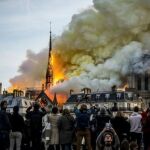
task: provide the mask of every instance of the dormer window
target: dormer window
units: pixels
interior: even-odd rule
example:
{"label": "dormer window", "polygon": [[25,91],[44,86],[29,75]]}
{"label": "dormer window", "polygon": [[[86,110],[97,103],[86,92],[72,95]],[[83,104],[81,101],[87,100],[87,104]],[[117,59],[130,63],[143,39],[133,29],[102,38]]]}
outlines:
{"label": "dormer window", "polygon": [[110,98],[110,94],[108,92],[106,95],[105,93],[105,98],[108,99]]}
{"label": "dormer window", "polygon": [[121,93],[117,93],[117,99],[121,99]]}

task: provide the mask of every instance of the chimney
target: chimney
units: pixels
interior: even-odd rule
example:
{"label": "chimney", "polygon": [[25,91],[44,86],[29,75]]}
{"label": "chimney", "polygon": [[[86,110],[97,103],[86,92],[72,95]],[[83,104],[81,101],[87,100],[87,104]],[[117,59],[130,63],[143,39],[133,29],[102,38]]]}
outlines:
{"label": "chimney", "polygon": [[13,92],[13,97],[16,97],[16,89],[14,89]]}
{"label": "chimney", "polygon": [[0,94],[2,94],[2,83],[0,81]]}
{"label": "chimney", "polygon": [[22,98],[23,94],[23,91],[21,89],[20,91],[20,95]]}
{"label": "chimney", "polygon": [[19,92],[19,97],[23,96],[22,95],[22,91],[21,90],[17,91]]}
{"label": "chimney", "polygon": [[117,86],[115,85],[111,87],[112,91],[112,92],[116,92],[117,90]]}
{"label": "chimney", "polygon": [[3,95],[6,96],[7,96],[8,92],[4,89],[3,91]]}
{"label": "chimney", "polygon": [[19,96],[19,90],[16,90],[16,94],[18,98]]}
{"label": "chimney", "polygon": [[71,96],[73,91],[74,92],[71,88],[70,90],[70,94]]}

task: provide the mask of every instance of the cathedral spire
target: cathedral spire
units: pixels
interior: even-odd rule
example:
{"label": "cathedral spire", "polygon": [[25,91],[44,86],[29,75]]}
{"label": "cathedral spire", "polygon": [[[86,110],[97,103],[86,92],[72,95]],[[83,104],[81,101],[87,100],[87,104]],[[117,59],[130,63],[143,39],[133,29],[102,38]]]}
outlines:
{"label": "cathedral spire", "polygon": [[55,106],[59,105],[58,104],[56,93],[54,94],[53,105]]}
{"label": "cathedral spire", "polygon": [[51,32],[51,21],[50,24],[50,34],[49,47],[48,62],[46,74],[46,82],[45,84],[46,88],[45,86],[46,89],[51,87],[53,84],[53,75],[52,60],[51,53],[52,49],[52,45]]}

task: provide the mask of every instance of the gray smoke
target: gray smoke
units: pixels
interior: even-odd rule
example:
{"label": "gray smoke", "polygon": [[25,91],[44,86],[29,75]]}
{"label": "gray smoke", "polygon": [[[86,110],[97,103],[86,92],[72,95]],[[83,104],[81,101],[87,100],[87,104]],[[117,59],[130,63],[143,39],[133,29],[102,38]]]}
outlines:
{"label": "gray smoke", "polygon": [[30,50],[27,51],[27,58],[20,66],[18,70],[18,71],[20,74],[20,75],[13,77],[15,78],[10,79],[10,83],[16,88],[20,88],[23,89],[29,87],[37,87],[41,86],[42,88],[42,80],[45,80],[46,69],[47,65],[48,57],[48,51],[49,50],[45,49],[40,52],[36,54]]}
{"label": "gray smoke", "polygon": [[[54,44],[53,56],[55,61],[54,65],[54,69],[58,69],[57,72],[64,76],[65,81],[62,82],[54,86],[52,90],[55,92],[67,92],[71,89],[78,91],[85,87],[90,88],[94,91],[101,90],[110,90],[113,85],[122,86],[126,82],[128,74],[132,73],[143,73],[149,71],[150,61],[149,57],[150,53],[150,1],[148,0],[111,0],[93,0],[93,6],[84,11],[74,15],[66,30],[61,35],[55,39]],[[13,85],[24,84],[26,86],[33,85],[45,78],[44,75],[46,70],[47,52],[45,50],[38,54],[28,52],[28,58],[19,68],[20,75],[10,80]]]}

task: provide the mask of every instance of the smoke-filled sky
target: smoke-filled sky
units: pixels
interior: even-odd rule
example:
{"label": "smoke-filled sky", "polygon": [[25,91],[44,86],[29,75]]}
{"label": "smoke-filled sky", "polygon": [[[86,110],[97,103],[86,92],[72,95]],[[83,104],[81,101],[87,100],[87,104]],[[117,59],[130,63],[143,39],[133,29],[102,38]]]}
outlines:
{"label": "smoke-filled sky", "polygon": [[150,12],[150,1],[148,0],[104,0],[93,0],[93,4],[91,8],[87,9],[79,14],[73,16],[67,31],[66,29],[61,36],[55,40],[55,46],[54,54],[58,55],[62,62],[64,68],[66,68],[64,72],[68,79],[62,83],[56,86],[53,90],[58,91],[63,91],[65,92],[71,89],[78,91],[85,87],[90,88],[94,91],[103,90],[111,90],[111,87],[115,85],[118,87],[122,86],[127,83],[127,76],[134,72],[138,74],[142,74],[146,71],[148,72],[150,69],[150,56],[147,60],[145,57],[150,55],[150,20],[149,16]]}
{"label": "smoke-filled sky", "polygon": [[27,58],[31,58],[34,54],[34,58],[38,59],[39,55],[37,53],[48,47],[49,37],[49,22],[52,21],[52,26],[53,36],[60,35],[63,30],[67,27],[70,21],[73,14],[81,12],[84,9],[88,7],[92,4],[92,0],[43,0],[45,1],[37,0],[0,0],[0,80],[3,84],[3,88],[6,88],[10,86],[9,81],[12,78],[21,73],[22,67],[19,68],[24,60],[25,62]]}
{"label": "smoke-filled sky", "polygon": [[[62,83],[58,84],[52,89],[56,92],[66,92],[72,89],[78,91],[85,87],[90,88],[94,91],[103,90],[110,90],[113,85],[122,86],[126,83],[127,77],[131,72],[142,73],[149,70],[150,63],[150,59],[144,59],[145,55],[150,55],[150,16],[149,18],[150,10],[150,0],[97,0],[89,1],[85,0],[83,4],[85,9],[79,12],[76,7],[74,12],[66,22],[69,25],[61,30],[62,32],[59,36],[55,36],[53,43],[53,50],[54,70],[55,74],[59,75],[60,79],[62,78],[67,79]],[[25,49],[33,49],[27,51],[27,59],[20,63],[18,68],[21,75],[12,76],[10,82],[14,85],[16,84],[21,86],[34,85],[45,76],[46,56],[47,49],[44,48],[46,44],[38,48],[37,53],[33,52],[34,47],[30,47]],[[30,19],[28,20],[31,25],[32,31],[36,31],[42,27],[44,28],[43,32],[39,31],[39,35],[35,34],[38,39],[37,42],[41,43],[42,35],[45,31],[43,23],[46,22],[43,12],[41,11],[42,15],[40,16],[43,20],[37,28],[33,26],[37,24],[39,17],[35,18],[35,22]],[[68,4],[65,0],[59,7],[58,11],[63,3],[66,7],[64,8],[66,13],[59,13],[65,17],[68,16]],[[31,11],[31,1],[28,1],[27,10],[30,17]],[[64,26],[60,23],[64,20],[59,19],[58,26]],[[47,35],[43,41],[48,44]],[[26,38],[30,41],[29,44],[34,43],[30,38]],[[36,8],[38,12],[38,16],[40,15],[40,10]],[[34,32],[31,33],[29,37],[34,35]],[[17,42],[16,41],[15,46],[21,43]],[[16,31],[21,29],[16,27]],[[44,6],[39,3],[40,7]],[[56,16],[59,16],[56,11]],[[76,4],[77,0],[73,3]],[[80,2],[79,6],[82,6]],[[46,29],[48,30],[48,24]],[[28,30],[29,27],[26,25]],[[58,5],[58,1],[56,1]],[[41,48],[41,52],[39,52]]]}

